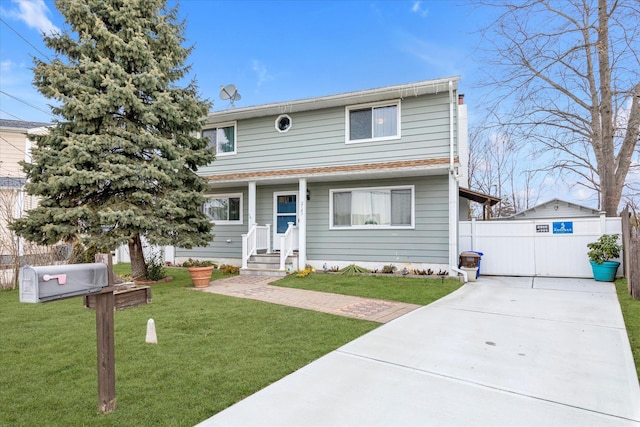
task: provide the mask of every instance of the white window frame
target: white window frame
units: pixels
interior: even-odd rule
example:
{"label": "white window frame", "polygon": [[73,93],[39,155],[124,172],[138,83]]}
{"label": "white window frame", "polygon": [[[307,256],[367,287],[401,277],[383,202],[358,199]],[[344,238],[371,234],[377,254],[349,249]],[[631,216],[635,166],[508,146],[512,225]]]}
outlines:
{"label": "white window frame", "polygon": [[218,123],[210,127],[204,128],[201,132],[216,130],[220,128],[233,127],[234,143],[234,150],[231,152],[219,152],[218,150],[219,144],[216,144],[216,157],[221,157],[235,155],[237,154],[238,145],[237,130],[237,121],[232,121],[230,122]]}
{"label": "white window frame", "polygon": [[[288,114],[280,114],[276,119],[274,123],[274,126],[276,130],[280,133],[284,133],[288,132],[291,128],[293,124],[293,122],[291,118]],[[279,128],[278,124],[282,118],[287,118],[289,121],[289,125],[286,129],[282,130]]]}
{"label": "white window frame", "polygon": [[[415,229],[415,185],[400,185],[398,186],[361,187],[347,188],[338,188],[329,190],[329,206],[330,210],[329,215],[329,229],[334,230],[373,229]],[[333,208],[334,193],[338,193],[354,191],[396,190],[405,190],[407,189],[411,190],[411,225],[383,225],[373,224],[361,225],[339,226],[334,226],[334,206]]]}
{"label": "white window frame", "polygon": [[207,216],[211,223],[218,225],[243,225],[243,213],[244,209],[243,200],[243,193],[225,193],[221,194],[209,194],[205,195],[206,200],[215,199],[221,199],[240,198],[240,211],[239,220],[227,220],[217,221]]}
{"label": "white window frame", "polygon": [[[375,141],[396,140],[401,139],[401,99],[389,101],[354,105],[352,105],[345,107],[345,144],[355,144]],[[363,139],[353,140],[350,139],[350,112],[353,110],[358,110],[371,108],[371,109],[383,107],[389,107],[392,106],[396,106],[397,135],[381,137],[375,137]]]}

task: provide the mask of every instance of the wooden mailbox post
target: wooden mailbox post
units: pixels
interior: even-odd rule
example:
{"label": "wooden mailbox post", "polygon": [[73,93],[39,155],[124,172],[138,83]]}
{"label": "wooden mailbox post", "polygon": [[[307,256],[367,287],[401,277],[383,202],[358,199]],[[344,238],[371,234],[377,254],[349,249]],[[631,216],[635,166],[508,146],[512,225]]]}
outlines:
{"label": "wooden mailbox post", "polygon": [[[114,311],[116,304],[112,255],[108,253],[106,266],[102,263],[28,267],[23,267],[20,272],[20,301],[32,303],[54,301],[83,295],[85,302],[85,306],[90,307],[89,301],[95,305],[96,313],[98,408],[101,413],[112,413],[116,407],[115,376],[115,348]],[[150,302],[150,289],[146,287],[135,294],[136,298],[125,300],[125,306],[130,307]]]}

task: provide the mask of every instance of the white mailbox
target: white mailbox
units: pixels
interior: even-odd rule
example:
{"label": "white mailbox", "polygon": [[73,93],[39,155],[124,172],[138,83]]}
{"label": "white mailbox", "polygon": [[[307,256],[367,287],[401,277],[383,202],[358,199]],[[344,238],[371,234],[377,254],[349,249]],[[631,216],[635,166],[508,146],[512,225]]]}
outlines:
{"label": "white mailbox", "polygon": [[19,274],[20,302],[35,303],[49,301],[96,292],[108,286],[108,278],[107,265],[100,263],[55,265],[47,266],[26,266],[21,268]]}

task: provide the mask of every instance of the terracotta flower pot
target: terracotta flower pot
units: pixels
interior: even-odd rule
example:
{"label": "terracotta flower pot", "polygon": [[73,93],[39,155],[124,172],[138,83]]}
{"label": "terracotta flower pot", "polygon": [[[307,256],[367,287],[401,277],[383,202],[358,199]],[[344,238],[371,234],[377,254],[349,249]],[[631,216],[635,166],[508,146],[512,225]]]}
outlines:
{"label": "terracotta flower pot", "polygon": [[192,282],[193,280],[194,287],[199,288],[203,288],[208,286],[211,280],[211,275],[214,268],[213,266],[207,266],[203,267],[189,267],[188,270],[191,276]]}

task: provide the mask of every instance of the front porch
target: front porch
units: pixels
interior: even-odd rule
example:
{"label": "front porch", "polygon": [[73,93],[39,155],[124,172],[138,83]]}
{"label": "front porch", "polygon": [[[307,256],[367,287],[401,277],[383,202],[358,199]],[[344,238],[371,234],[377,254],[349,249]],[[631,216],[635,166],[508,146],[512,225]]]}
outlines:
{"label": "front porch", "polygon": [[278,192],[273,192],[273,209],[274,229],[270,224],[258,225],[256,221],[256,181],[248,182],[248,220],[249,224],[247,233],[242,235],[241,274],[250,275],[267,275],[282,276],[297,270],[306,264],[306,197],[302,196],[307,194],[307,180],[302,178],[298,180],[298,191]]}
{"label": "front porch", "polygon": [[293,222],[289,222],[287,229],[284,235],[274,237],[278,242],[278,251],[272,250],[271,239],[271,225],[267,224],[259,227],[256,223],[251,226],[248,233],[242,235],[242,265],[240,271],[240,275],[284,276],[297,270],[299,265],[299,259],[297,247],[297,243],[299,239],[298,227]]}

